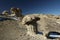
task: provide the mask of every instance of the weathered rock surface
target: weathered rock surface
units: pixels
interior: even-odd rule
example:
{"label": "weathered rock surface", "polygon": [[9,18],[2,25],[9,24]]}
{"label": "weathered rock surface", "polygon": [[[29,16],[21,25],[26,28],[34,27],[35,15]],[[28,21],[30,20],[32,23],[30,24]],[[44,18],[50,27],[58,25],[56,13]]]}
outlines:
{"label": "weathered rock surface", "polygon": [[[28,14],[30,15],[25,15],[22,20],[22,21],[9,20],[1,21],[0,22],[0,40],[60,40],[59,38],[57,39],[48,39],[46,36],[47,33],[51,31],[56,31],[60,33],[60,17],[58,16],[51,15],[39,14]],[[41,34],[41,32],[42,32],[42,33]]]}

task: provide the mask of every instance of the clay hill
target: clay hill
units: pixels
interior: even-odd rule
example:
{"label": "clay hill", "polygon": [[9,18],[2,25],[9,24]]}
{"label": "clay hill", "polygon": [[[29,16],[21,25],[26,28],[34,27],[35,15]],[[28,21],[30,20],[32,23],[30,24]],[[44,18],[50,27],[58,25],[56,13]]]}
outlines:
{"label": "clay hill", "polygon": [[[46,37],[47,34],[50,32],[53,31],[53,32],[59,32],[60,33],[60,16],[52,15],[52,14],[28,14],[28,15],[25,15],[23,17],[20,15],[20,16],[18,16],[19,14],[17,14],[13,16],[16,16],[16,17],[11,17],[11,15],[13,15],[13,13],[11,14],[10,16],[7,16],[8,14],[5,14],[5,13],[8,13],[6,12],[4,13],[5,17],[2,18],[2,20],[0,19],[0,40],[60,40],[60,38],[53,39]],[[15,14],[17,12],[18,9],[13,10]],[[16,19],[13,18],[16,18]],[[18,19],[18,20],[15,20]],[[17,11],[15,12],[15,11]],[[0,15],[2,17],[2,16]],[[19,12],[19,11],[18,11]],[[17,15],[17,16],[16,15]],[[16,17],[17,17],[17,18]]]}

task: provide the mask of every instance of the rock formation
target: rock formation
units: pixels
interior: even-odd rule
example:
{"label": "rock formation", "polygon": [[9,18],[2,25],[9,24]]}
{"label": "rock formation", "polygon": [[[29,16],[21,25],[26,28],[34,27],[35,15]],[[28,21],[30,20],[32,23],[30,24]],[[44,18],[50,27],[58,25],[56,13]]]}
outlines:
{"label": "rock formation", "polygon": [[[35,37],[38,36],[37,34],[42,33],[43,34],[43,36],[46,36],[46,34],[48,34],[51,31],[59,32],[60,33],[60,28],[59,27],[60,27],[60,22],[57,21],[60,20],[60,18],[56,16],[53,15],[48,15],[46,14],[47,15],[39,14],[38,16],[37,14],[27,15],[23,18],[23,20],[22,20],[22,24],[24,24],[27,28],[28,31],[27,31],[28,33],[27,34],[29,34],[31,36],[35,34],[36,36]],[[34,22],[35,19],[35,17],[39,18],[39,20]],[[37,34],[35,34],[37,30]],[[46,40],[49,40],[45,38]],[[57,18],[56,17],[57,17]],[[37,20],[37,19],[36,19]],[[32,22],[33,21],[33,22]],[[27,23],[28,23],[28,24]],[[54,29],[54,30],[53,30]],[[35,32],[34,32],[35,31]],[[41,35],[41,34],[40,34]],[[39,37],[40,37],[40,36]]]}
{"label": "rock formation", "polygon": [[[44,14],[30,14],[26,15],[23,17],[21,16],[23,16],[21,13],[23,12],[18,8],[11,8],[10,12],[11,11],[12,12],[11,15],[14,14],[12,15],[18,18],[22,17],[23,18],[18,20],[8,20],[0,21],[0,40],[60,40],[59,38],[55,39],[50,39],[46,37],[47,34],[52,31],[57,32],[59,32],[60,34],[60,16],[51,15],[49,14],[50,15]],[[7,12],[3,12],[4,15],[9,15],[4,13],[9,13]],[[21,21],[20,22],[20,20],[21,20]]]}
{"label": "rock formation", "polygon": [[2,15],[8,16],[9,12],[6,10],[5,9],[2,13]]}
{"label": "rock formation", "polygon": [[22,14],[22,10],[20,8],[16,8],[14,7],[10,9],[10,12],[9,12],[5,10],[1,13],[3,14],[0,14],[0,18],[6,18],[16,20],[20,21],[19,20],[21,21],[24,16]]}
{"label": "rock formation", "polygon": [[21,17],[22,17],[22,10],[18,8],[14,8],[14,7],[10,9],[11,13],[14,14],[16,15],[14,16]]}

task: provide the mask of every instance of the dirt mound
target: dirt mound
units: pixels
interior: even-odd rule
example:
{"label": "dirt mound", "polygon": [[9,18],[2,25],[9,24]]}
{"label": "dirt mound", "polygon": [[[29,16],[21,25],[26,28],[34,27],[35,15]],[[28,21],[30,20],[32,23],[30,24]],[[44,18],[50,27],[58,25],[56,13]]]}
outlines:
{"label": "dirt mound", "polygon": [[60,33],[60,20],[59,16],[49,15],[45,14],[47,15],[43,14],[28,14],[30,15],[25,15],[22,20],[22,21],[8,20],[0,21],[0,40],[60,40],[58,39],[49,39],[46,37],[46,33],[47,34],[52,31],[55,31]]}

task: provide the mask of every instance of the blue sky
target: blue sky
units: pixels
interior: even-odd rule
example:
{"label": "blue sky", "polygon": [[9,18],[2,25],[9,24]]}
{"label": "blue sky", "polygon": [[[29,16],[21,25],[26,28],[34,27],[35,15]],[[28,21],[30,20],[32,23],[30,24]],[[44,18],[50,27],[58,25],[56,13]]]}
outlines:
{"label": "blue sky", "polygon": [[8,10],[12,7],[18,7],[22,9],[23,10],[23,14],[30,14],[35,13],[39,13],[52,14],[59,15],[60,13],[60,0],[0,0],[0,13],[5,10]]}

